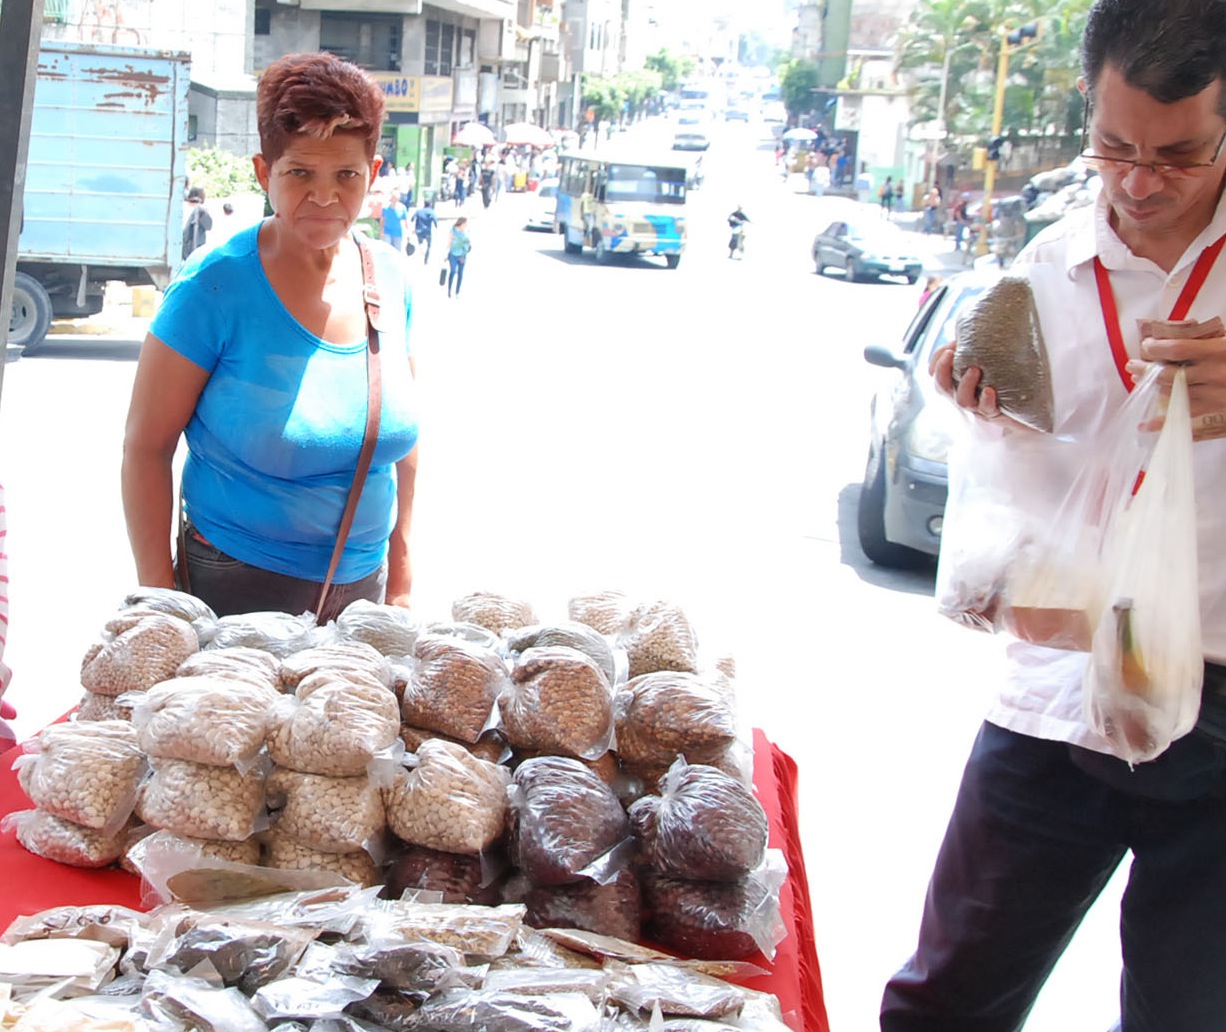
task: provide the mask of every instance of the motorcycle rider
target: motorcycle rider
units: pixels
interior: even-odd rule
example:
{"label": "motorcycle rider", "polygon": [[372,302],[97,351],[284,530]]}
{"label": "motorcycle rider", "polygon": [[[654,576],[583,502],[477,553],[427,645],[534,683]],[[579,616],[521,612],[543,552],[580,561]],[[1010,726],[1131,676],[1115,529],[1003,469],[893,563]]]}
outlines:
{"label": "motorcycle rider", "polygon": [[730,260],[737,253],[743,254],[744,246],[745,224],[751,221],[739,205],[728,217],[728,224],[732,230],[729,242],[729,256]]}

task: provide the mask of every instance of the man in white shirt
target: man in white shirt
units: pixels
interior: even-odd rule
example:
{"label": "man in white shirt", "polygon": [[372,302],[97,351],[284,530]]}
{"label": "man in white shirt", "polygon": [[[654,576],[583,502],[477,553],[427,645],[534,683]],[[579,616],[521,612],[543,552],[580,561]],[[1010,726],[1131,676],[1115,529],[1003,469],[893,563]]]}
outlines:
{"label": "man in white shirt", "polygon": [[[1008,678],[974,744],[925,902],[917,952],[888,983],[881,1010],[882,1032],[1018,1032],[1038,993],[1090,905],[1129,851],[1133,856],[1122,906],[1121,1032],[1219,1032],[1226,1027],[1226,439],[1194,444],[1201,615],[1206,677],[1197,727],[1152,761],[1130,768],[1084,720],[1081,695],[1086,656],[1013,641],[1008,646]],[[1055,432],[1108,447],[1106,428],[1150,363],[1163,363],[1168,384],[1177,362],[1187,369],[1193,417],[1226,411],[1226,338],[1191,341],[1140,339],[1138,318],[1170,318],[1182,299],[1190,318],[1226,317],[1226,258],[1217,258],[1226,237],[1226,0],[1095,0],[1081,47],[1089,161],[1103,176],[1099,201],[1043,232],[1018,259],[1021,268],[1044,264],[1057,273],[1059,299],[1045,300],[1044,321],[1062,328],[1047,339],[1055,398]],[[952,383],[952,345],[934,355],[933,372],[940,390],[998,430],[1005,448],[1033,433],[1002,414],[976,369]]]}

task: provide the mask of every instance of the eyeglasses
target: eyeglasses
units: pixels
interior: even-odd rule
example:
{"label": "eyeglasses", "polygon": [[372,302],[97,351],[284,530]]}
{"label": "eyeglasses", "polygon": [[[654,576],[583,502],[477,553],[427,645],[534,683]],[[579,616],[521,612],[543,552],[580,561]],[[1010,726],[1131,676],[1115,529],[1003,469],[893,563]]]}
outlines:
{"label": "eyeglasses", "polygon": [[1084,108],[1080,159],[1089,167],[1101,172],[1108,170],[1126,174],[1137,168],[1147,169],[1165,178],[1191,178],[1198,174],[1199,170],[1211,168],[1216,165],[1226,144],[1226,132],[1220,137],[1210,160],[1201,162],[1172,163],[1166,162],[1144,162],[1133,159],[1110,157],[1092,153],[1087,149],[1087,139],[1090,110],[1089,102],[1087,97]]}

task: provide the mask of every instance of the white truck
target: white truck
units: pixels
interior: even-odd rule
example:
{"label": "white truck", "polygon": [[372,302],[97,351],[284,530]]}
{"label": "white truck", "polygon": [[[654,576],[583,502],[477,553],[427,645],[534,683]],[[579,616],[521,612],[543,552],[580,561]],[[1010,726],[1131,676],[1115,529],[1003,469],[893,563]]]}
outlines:
{"label": "white truck", "polygon": [[106,281],[165,286],[180,265],[188,124],[189,54],[141,48],[44,41],[39,56],[8,342],[28,354],[42,345],[53,319],[83,317],[101,312]]}

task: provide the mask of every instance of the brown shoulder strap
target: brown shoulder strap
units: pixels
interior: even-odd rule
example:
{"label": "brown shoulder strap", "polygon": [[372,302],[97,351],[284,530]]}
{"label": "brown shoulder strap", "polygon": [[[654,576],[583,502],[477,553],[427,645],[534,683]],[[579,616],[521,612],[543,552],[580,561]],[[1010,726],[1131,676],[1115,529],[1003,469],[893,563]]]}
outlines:
{"label": "brown shoulder strap", "polygon": [[372,459],[379,432],[382,396],[379,332],[381,321],[381,311],[376,279],[373,254],[365,238],[358,235],[357,240],[362,262],[363,291],[368,333],[367,368],[368,392],[366,426],[357,464],[326,576],[322,586],[315,614],[318,622],[322,622],[329,590],[339,564]]}

